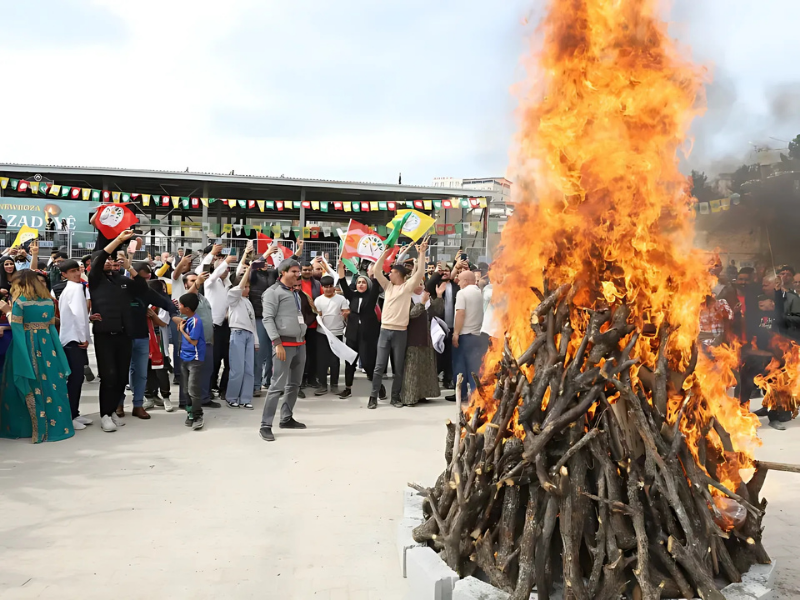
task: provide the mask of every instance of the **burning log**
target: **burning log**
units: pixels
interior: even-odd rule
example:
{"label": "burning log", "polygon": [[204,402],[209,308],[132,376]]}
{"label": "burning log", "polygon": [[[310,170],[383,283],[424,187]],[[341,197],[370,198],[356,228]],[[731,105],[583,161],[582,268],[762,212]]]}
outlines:
{"label": "burning log", "polygon": [[583,327],[575,326],[582,311],[574,306],[574,289],[563,286],[546,294],[531,317],[536,341],[518,358],[513,356],[507,343],[496,371],[484,377],[482,394],[493,393],[491,404],[474,403],[462,427],[448,422],[445,456],[448,466],[432,489],[414,485],[425,497],[427,521],[414,530],[414,538],[439,550],[446,563],[461,575],[480,572],[495,586],[510,593],[513,600],[526,600],[535,586],[541,599],[548,600],[556,581],[562,580],[568,598],[582,600],[625,597],[650,599],[698,596],[707,600],[723,599],[715,580],[737,581],[751,565],[770,561],[761,544],[761,523],[766,502],[758,499],[767,469],[793,470],[791,466],[758,462],[754,478],[732,490],[724,469],[735,455],[731,439],[721,422],[712,420],[700,428],[702,455],[683,432],[697,424],[691,408],[698,390],[681,386],[691,373],[674,373],[666,357],[675,329],[664,323],[659,330],[654,375],[646,384],[637,376],[639,331],[629,322],[631,311],[623,302],[590,313]]}

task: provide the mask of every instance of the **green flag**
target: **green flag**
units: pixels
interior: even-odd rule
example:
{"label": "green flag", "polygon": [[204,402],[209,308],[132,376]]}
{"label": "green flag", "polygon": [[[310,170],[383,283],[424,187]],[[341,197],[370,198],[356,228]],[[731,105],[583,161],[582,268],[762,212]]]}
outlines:
{"label": "green flag", "polygon": [[61,197],[67,197],[70,195],[71,187],[67,186],[62,186],[61,191]]}
{"label": "green flag", "polygon": [[239,199],[237,200],[239,207],[244,208],[246,207],[246,200],[242,199]]}
{"label": "green flag", "polygon": [[[359,273],[357,268],[355,264],[349,259],[343,258],[339,258],[344,264],[347,269],[353,274],[358,275]],[[343,250],[344,244],[344,240],[340,240],[339,251],[339,256],[341,257]]]}
{"label": "green flag", "polygon": [[409,212],[402,217],[402,219],[398,225],[396,225],[392,231],[386,239],[384,243],[387,248],[393,247],[396,245],[403,228],[406,223],[413,213]]}
{"label": "green flag", "polygon": [[121,202],[126,203],[131,201],[131,197],[129,193],[123,193],[121,198]]}
{"label": "green flag", "polygon": [[456,223],[455,226],[455,231],[457,234],[461,234],[463,232],[463,228],[461,223]]}
{"label": "green flag", "polygon": [[93,202],[99,202],[101,198],[99,190],[94,190],[94,188],[91,192],[91,198]]}
{"label": "green flag", "polygon": [[183,208],[188,209],[189,207],[189,197],[182,197],[180,198]]}
{"label": "green flag", "polygon": [[245,235],[249,236],[251,233],[251,226],[249,225],[244,225],[244,229]]}
{"label": "green flag", "polygon": [[383,201],[380,201],[379,204],[379,210],[383,211],[387,210],[387,203]]}
{"label": "green flag", "polygon": [[328,206],[329,203],[326,201],[322,201],[321,203],[320,201],[320,206],[321,212],[328,212],[329,209]]}
{"label": "green flag", "polygon": [[208,198],[209,205],[215,203],[217,200],[217,198]]}
{"label": "green flag", "polygon": [[440,200],[434,200],[433,203],[434,209],[437,210],[441,209],[441,207],[442,205]]}
{"label": "green flag", "polygon": [[267,210],[274,210],[275,206],[274,201],[268,200],[265,202]]}
{"label": "green flag", "polygon": [[19,183],[19,180],[17,179],[10,179],[10,181],[9,183],[12,190],[16,191]]}

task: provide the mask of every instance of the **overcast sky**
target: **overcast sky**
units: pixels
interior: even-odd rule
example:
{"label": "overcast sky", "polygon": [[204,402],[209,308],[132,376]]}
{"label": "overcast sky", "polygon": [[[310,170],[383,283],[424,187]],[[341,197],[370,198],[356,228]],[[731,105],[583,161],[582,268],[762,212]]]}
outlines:
{"label": "overcast sky", "polygon": [[[184,0],[0,0],[0,75],[5,79],[0,96],[0,162],[149,168],[237,173],[394,182],[402,170],[404,183],[429,184],[435,176],[473,177],[505,174],[515,123],[511,86],[525,75],[519,63],[530,27],[523,20],[535,20],[544,0],[338,0]],[[710,112],[696,128],[696,154],[690,165],[722,169],[745,161],[751,142],[786,140],[800,132],[800,64],[793,51],[800,6],[798,0],[706,0],[702,3],[676,0],[672,32],[692,46],[696,57],[712,67],[716,81],[709,90]]]}

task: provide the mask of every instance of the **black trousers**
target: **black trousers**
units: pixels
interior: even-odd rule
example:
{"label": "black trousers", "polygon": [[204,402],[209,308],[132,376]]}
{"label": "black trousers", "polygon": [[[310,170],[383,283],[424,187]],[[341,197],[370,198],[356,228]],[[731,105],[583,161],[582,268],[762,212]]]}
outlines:
{"label": "black trousers", "polygon": [[[317,349],[318,378],[321,384],[326,385],[328,373],[330,369],[330,383],[331,387],[338,386],[340,367],[340,360],[334,353],[331,348],[327,338],[324,334],[318,334]],[[336,336],[338,340],[342,340],[342,336]]]}
{"label": "black trousers", "polygon": [[444,350],[441,354],[437,354],[437,372],[443,372],[443,383],[448,383],[453,382],[452,349],[452,330],[447,335],[444,341]]}
{"label": "black trousers", "polygon": [[100,380],[99,395],[100,412],[101,416],[109,416],[114,412],[125,392],[125,387],[128,382],[132,350],[132,342],[130,337],[123,333],[94,333],[96,355]]}
{"label": "black trousers", "polygon": [[84,368],[88,363],[88,359],[87,348],[80,348],[77,341],[72,341],[65,345],[63,348],[71,372],[67,380],[67,388],[71,412],[73,420],[79,416],[79,405],[83,381],[84,381]]}
{"label": "black trousers", "polygon": [[151,398],[156,397],[160,391],[162,399],[169,398],[171,389],[169,376],[168,363],[159,369],[153,369],[150,363],[148,364],[147,381],[145,396]]}
{"label": "black trousers", "polygon": [[[220,325],[214,325],[213,359],[213,372],[211,378],[211,388],[219,390],[220,393],[226,393],[230,369],[229,360],[230,330],[227,319]],[[218,373],[224,360],[224,367],[221,375]]]}
{"label": "black trousers", "polygon": [[324,336],[315,329],[308,328],[305,336],[306,346],[306,359],[304,373],[304,380],[307,382],[313,382],[317,377],[319,370],[317,365],[318,361],[318,347],[320,343],[320,338]]}
{"label": "black trousers", "polygon": [[359,361],[364,369],[368,380],[372,382],[377,354],[377,338],[373,342],[375,343],[368,343],[362,339],[356,344],[348,343],[350,347],[358,352],[359,357],[353,364],[345,363],[345,383],[346,387],[352,387],[357,366]]}

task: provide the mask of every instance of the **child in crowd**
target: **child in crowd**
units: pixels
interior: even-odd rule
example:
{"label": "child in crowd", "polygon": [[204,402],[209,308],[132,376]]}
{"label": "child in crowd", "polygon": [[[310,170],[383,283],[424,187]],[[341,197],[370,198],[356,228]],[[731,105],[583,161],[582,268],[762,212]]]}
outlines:
{"label": "child in crowd", "polygon": [[[316,298],[315,306],[325,327],[338,339],[342,340],[350,310],[350,303],[344,296],[335,294],[334,279],[330,276],[323,276],[319,281],[324,294]],[[321,384],[320,388],[315,392],[315,396],[320,396],[328,393],[327,380],[327,373],[330,368],[330,391],[335,394],[339,394],[338,385],[340,365],[338,357],[331,348],[326,335],[320,335],[317,342],[317,348],[318,356],[317,361],[319,380]],[[348,284],[345,280],[344,285]]]}
{"label": "child in crowd", "polygon": [[188,396],[185,402],[188,415],[185,424],[195,430],[203,428],[203,411],[201,403],[201,378],[206,349],[202,322],[195,313],[199,304],[198,297],[194,294],[185,294],[179,298],[179,311],[187,318],[181,322],[179,329],[182,336],[180,353],[183,384],[183,389]]}

